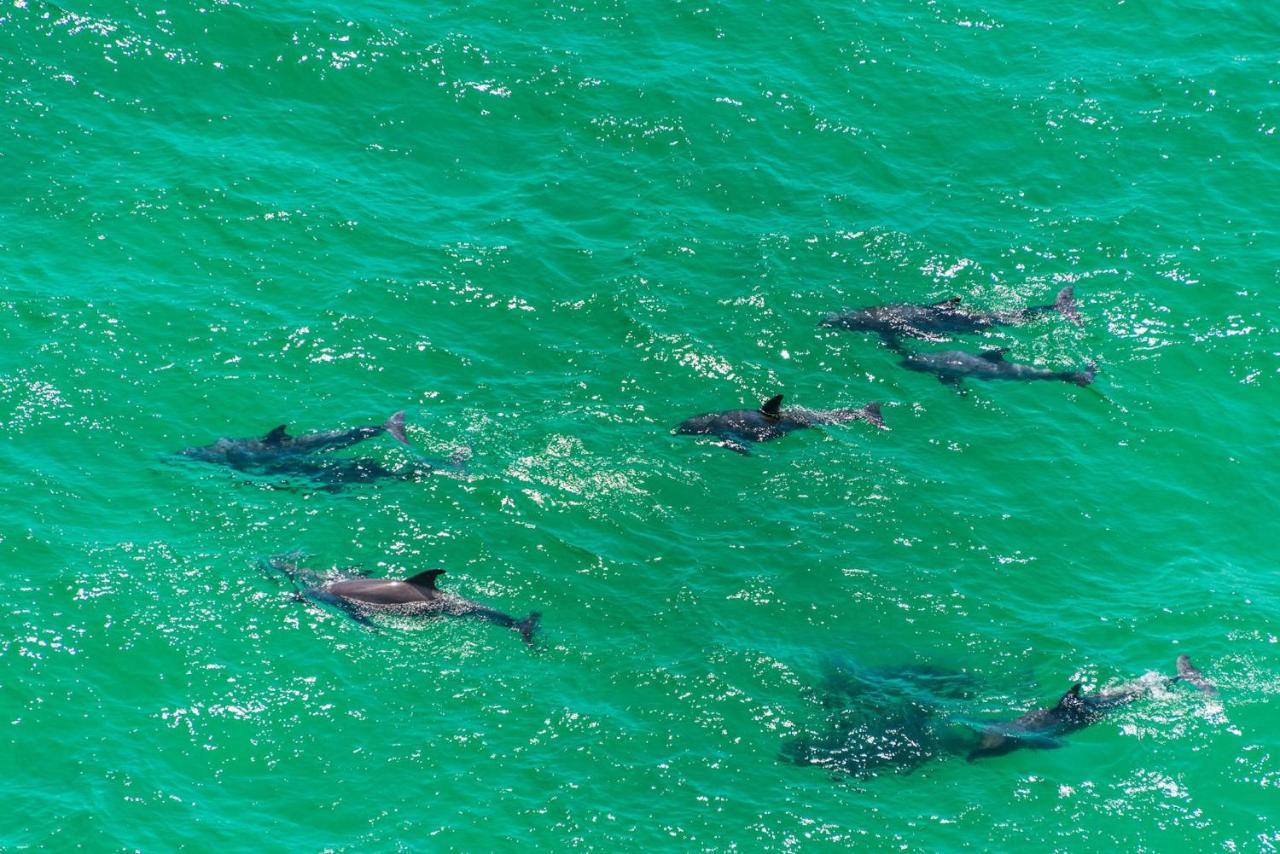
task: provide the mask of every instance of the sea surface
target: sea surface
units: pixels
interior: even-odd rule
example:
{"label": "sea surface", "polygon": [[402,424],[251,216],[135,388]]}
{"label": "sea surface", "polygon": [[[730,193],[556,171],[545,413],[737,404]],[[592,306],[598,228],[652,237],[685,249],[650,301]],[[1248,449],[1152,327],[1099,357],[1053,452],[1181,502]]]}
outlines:
{"label": "sea surface", "polygon": [[[1280,171],[1280,5],[1255,1],[565,0],[460,3],[3,0],[0,10],[0,687],[0,848],[167,851],[800,850],[1274,851],[1280,844]],[[817,328],[827,311],[880,303],[946,300],[1000,311],[1047,303],[1073,285],[1085,325],[1055,315],[916,349],[1009,347],[1007,358],[1062,370],[1098,364],[1096,383],[969,383],[968,395],[904,368],[876,336]],[[377,577],[446,568],[441,586],[514,614],[543,613],[537,644],[478,620],[382,621],[376,632],[308,601],[258,562],[294,551],[318,569],[359,566]],[[421,455],[466,457],[465,469],[335,489],[175,458],[173,452],[219,439],[373,425],[405,409],[412,451],[384,436],[339,454],[398,468]],[[955,738],[1055,701],[1076,681],[1089,693],[1172,668],[1184,652],[1220,687],[1216,698],[1170,684],[1049,748],[968,762],[964,750],[893,735],[907,718]],[[883,401],[887,432],[861,422],[799,432],[741,455],[671,429],[696,413],[755,405],[781,392],[789,405],[825,408]]]}

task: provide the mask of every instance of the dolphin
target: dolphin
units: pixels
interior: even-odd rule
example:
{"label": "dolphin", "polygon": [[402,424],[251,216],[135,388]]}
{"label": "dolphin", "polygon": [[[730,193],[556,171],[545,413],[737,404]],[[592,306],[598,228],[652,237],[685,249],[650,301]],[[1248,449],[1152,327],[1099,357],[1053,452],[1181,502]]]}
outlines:
{"label": "dolphin", "polygon": [[749,443],[775,439],[795,430],[820,425],[863,420],[883,429],[887,429],[881,416],[879,403],[871,403],[859,409],[813,410],[798,408],[781,409],[783,395],[776,395],[763,403],[758,410],[739,409],[701,415],[687,419],[676,428],[675,433],[683,435],[712,435],[721,439],[721,445],[744,455],[750,455]]}
{"label": "dolphin", "polygon": [[968,755],[968,760],[1001,755],[1020,748],[1055,748],[1063,745],[1059,737],[1100,721],[1109,711],[1149,695],[1155,687],[1168,685],[1184,680],[1206,694],[1217,693],[1214,685],[1183,654],[1177,661],[1178,676],[1169,677],[1156,675],[1156,680],[1142,679],[1090,695],[1082,694],[1082,683],[1076,683],[1051,707],[1034,710],[1007,722],[990,724],[981,729],[981,741]]}
{"label": "dolphin", "polygon": [[277,426],[260,438],[220,439],[209,445],[184,449],[178,455],[201,461],[227,465],[241,471],[260,472],[280,460],[347,447],[385,433],[407,445],[408,441],[404,431],[404,411],[393,414],[383,425],[357,427],[347,430],[339,430],[293,436],[287,434],[287,425]]}
{"label": "dolphin", "polygon": [[316,459],[303,457],[271,460],[253,468],[252,473],[258,475],[306,478],[324,491],[337,492],[352,484],[366,484],[386,479],[399,480],[414,480],[434,470],[449,467],[460,472],[459,464],[453,461],[433,460],[425,458],[391,469],[378,460],[366,458],[324,458]]}
{"label": "dolphin", "polygon": [[946,335],[981,332],[995,326],[1025,323],[1044,313],[1056,311],[1075,324],[1082,325],[1071,285],[1060,290],[1052,304],[1028,307],[1011,311],[997,311],[985,312],[962,307],[960,297],[956,296],[929,305],[909,304],[888,304],[829,314],[820,321],[819,326],[844,330],[875,332],[887,341],[893,337],[904,336],[938,341],[947,340]]}
{"label": "dolphin", "polygon": [[899,351],[903,354],[902,365],[911,370],[935,374],[942,383],[958,387],[965,378],[984,380],[1056,380],[1070,382],[1080,386],[1088,386],[1094,379],[1097,369],[1093,363],[1088,363],[1083,371],[1055,371],[1009,361],[1005,359],[1006,348],[984,350],[979,353],[952,350],[928,353]]}
{"label": "dolphin", "polygon": [[541,615],[534,611],[522,620],[437,587],[437,579],[446,572],[442,569],[429,569],[405,579],[376,579],[363,577],[359,570],[347,570],[348,576],[335,578],[296,565],[291,556],[266,559],[264,566],[287,576],[298,589],[299,597],[334,606],[360,624],[372,627],[370,616],[381,614],[431,618],[443,616],[478,618],[517,630],[526,644],[532,645],[534,632]]}

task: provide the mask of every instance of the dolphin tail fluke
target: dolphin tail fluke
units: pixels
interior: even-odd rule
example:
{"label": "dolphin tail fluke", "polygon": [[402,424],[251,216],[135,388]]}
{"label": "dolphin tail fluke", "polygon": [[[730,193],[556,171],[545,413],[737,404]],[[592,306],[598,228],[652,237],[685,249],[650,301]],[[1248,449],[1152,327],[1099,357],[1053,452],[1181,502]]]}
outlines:
{"label": "dolphin tail fluke", "polygon": [[1191,661],[1188,655],[1184,654],[1179,656],[1176,663],[1178,674],[1178,678],[1197,688],[1206,695],[1217,695],[1217,689],[1215,683],[1203,674]]}
{"label": "dolphin tail fluke", "polygon": [[1078,311],[1077,303],[1074,298],[1073,286],[1065,286],[1057,295],[1052,308],[1076,325],[1083,326],[1083,321]]}
{"label": "dolphin tail fluke", "polygon": [[405,412],[402,410],[392,415],[383,426],[389,434],[402,443],[408,445],[409,443],[404,430]]}
{"label": "dolphin tail fluke", "polygon": [[865,420],[879,428],[889,430],[883,419],[881,411],[882,404],[879,402],[872,402],[863,407],[861,411],[862,416]]}
{"label": "dolphin tail fluke", "polygon": [[1084,371],[1077,372],[1071,375],[1070,380],[1073,383],[1082,387],[1088,387],[1093,381],[1097,372],[1097,365],[1091,362],[1086,367]]}
{"label": "dolphin tail fluke", "polygon": [[517,622],[514,626],[519,632],[525,643],[531,645],[533,644],[533,635],[536,629],[541,616],[540,612],[531,612],[524,620]]}

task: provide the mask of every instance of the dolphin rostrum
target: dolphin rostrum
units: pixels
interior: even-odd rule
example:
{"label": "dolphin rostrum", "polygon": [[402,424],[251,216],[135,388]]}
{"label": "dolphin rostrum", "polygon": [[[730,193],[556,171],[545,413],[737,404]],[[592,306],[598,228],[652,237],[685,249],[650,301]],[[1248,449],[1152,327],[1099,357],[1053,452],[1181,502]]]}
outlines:
{"label": "dolphin rostrum", "polygon": [[370,616],[380,614],[431,618],[445,616],[478,618],[518,631],[525,642],[530,645],[541,613],[533,612],[521,620],[497,610],[437,587],[437,579],[446,572],[442,569],[426,570],[405,579],[375,579],[363,577],[359,572],[349,570],[347,575],[335,578],[296,565],[290,556],[265,560],[264,566],[286,575],[294,583],[300,597],[334,606],[362,625],[371,626]]}
{"label": "dolphin rostrum", "polygon": [[1006,360],[1004,348],[986,350],[979,353],[952,350],[936,352],[909,352],[898,350],[903,354],[902,365],[911,370],[935,374],[942,383],[958,387],[965,378],[984,380],[1059,380],[1086,387],[1093,381],[1097,370],[1096,365],[1089,363],[1080,371],[1054,371]]}
{"label": "dolphin rostrum", "polygon": [[783,395],[776,395],[763,403],[758,410],[739,409],[701,415],[687,419],[676,428],[675,433],[685,435],[712,435],[721,439],[721,445],[744,455],[750,455],[749,443],[773,440],[795,430],[821,425],[863,420],[883,429],[887,429],[881,416],[879,403],[871,403],[858,409],[813,410],[795,407],[781,409]]}
{"label": "dolphin rostrum", "polygon": [[968,755],[968,760],[1000,755],[1022,748],[1051,748],[1063,746],[1059,737],[1099,721],[1111,710],[1147,696],[1157,687],[1170,685],[1178,681],[1185,681],[1206,694],[1217,693],[1213,683],[1192,665],[1188,657],[1184,655],[1177,660],[1178,675],[1173,677],[1156,676],[1154,680],[1142,679],[1092,694],[1082,694],[1082,683],[1076,683],[1051,707],[1034,710],[1010,721],[986,725],[981,731],[981,741]]}
{"label": "dolphin rostrum", "polygon": [[887,340],[899,336],[947,341],[946,335],[981,332],[995,326],[1025,323],[1041,314],[1056,311],[1077,325],[1082,323],[1070,285],[1057,294],[1054,303],[1009,311],[984,312],[963,307],[959,295],[930,305],[892,304],[867,307],[828,315],[820,321],[819,326],[846,330],[876,332]]}

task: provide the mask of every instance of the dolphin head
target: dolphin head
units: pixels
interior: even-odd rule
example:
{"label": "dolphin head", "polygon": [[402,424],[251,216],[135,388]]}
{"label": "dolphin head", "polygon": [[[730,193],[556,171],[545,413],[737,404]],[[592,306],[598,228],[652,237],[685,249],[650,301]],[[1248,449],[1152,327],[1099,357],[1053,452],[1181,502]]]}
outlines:
{"label": "dolphin head", "polygon": [[716,433],[716,424],[720,417],[718,413],[713,413],[692,417],[682,422],[675,429],[675,434],[686,435],[706,435]]}
{"label": "dolphin head", "polygon": [[929,370],[933,365],[935,360],[931,358],[931,354],[918,352],[904,352],[902,360],[902,365],[908,368],[919,370]]}
{"label": "dolphin head", "polygon": [[183,449],[174,455],[208,462],[217,462],[226,459],[231,451],[231,443],[224,439],[208,445]]}
{"label": "dolphin head", "polygon": [[857,309],[848,311],[832,313],[825,316],[819,322],[818,327],[851,330],[865,330],[877,328],[879,319],[871,309]]}
{"label": "dolphin head", "polygon": [[971,762],[977,759],[1002,755],[1016,749],[1019,745],[1017,740],[1006,735],[997,728],[993,727],[983,731],[979,744],[967,754],[967,761]]}

